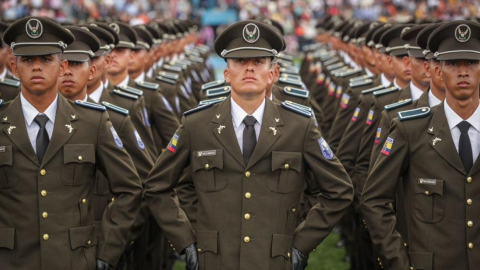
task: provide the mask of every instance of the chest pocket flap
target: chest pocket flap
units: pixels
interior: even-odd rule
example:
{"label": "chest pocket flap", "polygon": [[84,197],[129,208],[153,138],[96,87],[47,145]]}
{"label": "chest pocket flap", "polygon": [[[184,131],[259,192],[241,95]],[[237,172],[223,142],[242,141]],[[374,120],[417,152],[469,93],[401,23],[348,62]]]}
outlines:
{"label": "chest pocket flap", "polygon": [[75,186],[82,185],[88,180],[93,180],[95,171],[95,150],[93,144],[67,144],[63,146],[63,151],[64,165],[61,169],[61,174],[62,182],[66,185],[71,185]]}
{"label": "chest pocket flap", "polygon": [[219,191],[225,188],[228,182],[227,175],[223,170],[224,165],[223,158],[223,149],[213,149],[215,150],[194,151],[191,158],[192,160],[191,164],[193,173],[193,177],[196,188],[201,191],[206,192],[210,192]]}
{"label": "chest pocket flap", "polygon": [[298,152],[286,152],[272,151],[272,172],[278,171],[278,173],[271,176],[267,181],[267,185],[270,190],[274,192],[281,193],[290,193],[302,188],[304,183],[302,177],[302,153]]}
{"label": "chest pocket flap", "polygon": [[6,248],[12,250],[14,249],[15,235],[15,229],[13,228],[0,228],[0,248]]}
{"label": "chest pocket flap", "polygon": [[18,179],[17,172],[15,172],[13,165],[13,150],[11,145],[7,146],[0,146],[0,189],[5,189],[14,187],[18,183]]}
{"label": "chest pocket flap", "polygon": [[420,220],[427,223],[436,223],[442,220],[444,216],[445,210],[444,185],[444,180],[438,179],[417,178],[415,181],[415,216]]}

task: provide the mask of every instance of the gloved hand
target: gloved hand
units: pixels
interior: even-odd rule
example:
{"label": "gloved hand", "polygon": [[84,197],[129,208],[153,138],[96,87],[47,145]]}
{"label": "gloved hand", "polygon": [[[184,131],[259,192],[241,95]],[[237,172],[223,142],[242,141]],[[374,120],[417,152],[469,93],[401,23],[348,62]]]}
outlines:
{"label": "gloved hand", "polygon": [[110,265],[106,262],[102,260],[98,259],[97,258],[96,266],[96,270],[108,270],[110,269]]}
{"label": "gloved hand", "polygon": [[308,261],[308,256],[307,256],[303,254],[298,250],[296,248],[292,247],[291,262],[291,269],[294,270],[303,270],[306,268]]}
{"label": "gloved hand", "polygon": [[186,247],[184,251],[186,256],[185,260],[186,264],[186,270],[198,270],[199,266],[198,265],[198,256],[196,244],[195,243]]}

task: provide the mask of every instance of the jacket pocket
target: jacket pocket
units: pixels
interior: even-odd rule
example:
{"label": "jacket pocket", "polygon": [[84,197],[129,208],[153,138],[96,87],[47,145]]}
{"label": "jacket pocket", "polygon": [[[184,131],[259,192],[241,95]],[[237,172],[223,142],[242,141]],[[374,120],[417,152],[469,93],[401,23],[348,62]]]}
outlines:
{"label": "jacket pocket", "polygon": [[290,193],[299,190],[303,188],[304,181],[302,181],[302,154],[299,152],[286,152],[272,151],[272,172],[278,172],[267,179],[267,185],[269,189],[273,192],[280,193]]}
{"label": "jacket pocket", "polygon": [[271,257],[274,258],[278,256],[283,256],[284,258],[289,260],[291,255],[291,251],[293,244],[294,237],[289,235],[287,235],[273,234],[272,239],[272,246]]}
{"label": "jacket pocket", "polygon": [[196,230],[197,242],[197,246],[199,257],[199,263],[200,269],[221,269],[219,258],[217,254],[218,250],[218,232],[211,230]]}
{"label": "jacket pocket", "polygon": [[445,211],[445,199],[443,195],[444,191],[444,180],[438,179],[416,178],[415,181],[415,214],[416,218],[426,223],[438,223],[443,219]]}
{"label": "jacket pocket", "polygon": [[192,157],[192,163],[191,163],[193,174],[192,174],[195,186],[199,190],[203,192],[212,192],[219,191],[225,189],[228,183],[228,179],[227,175],[223,170],[223,149],[213,149],[215,150],[194,151]]}
{"label": "jacket pocket", "polygon": [[67,144],[63,146],[63,151],[64,165],[61,169],[61,179],[64,184],[68,186],[77,186],[84,185],[87,181],[92,180],[95,176],[95,150],[93,144]]}
{"label": "jacket pocket", "polygon": [[15,229],[13,228],[0,228],[0,249],[5,248],[3,249],[8,249],[13,250],[15,245]]}
{"label": "jacket pocket", "polygon": [[0,146],[0,189],[8,189],[13,187],[17,185],[19,181],[17,174],[14,169],[13,164],[13,150],[11,145],[9,146]]}
{"label": "jacket pocket", "polygon": [[409,254],[412,267],[417,270],[433,270],[433,253],[429,252],[410,252]]}
{"label": "jacket pocket", "polygon": [[70,234],[70,239],[71,249],[74,250],[80,247],[89,248],[93,247],[98,245],[98,240],[96,232],[95,225],[90,225],[90,226],[70,228],[69,230]]}

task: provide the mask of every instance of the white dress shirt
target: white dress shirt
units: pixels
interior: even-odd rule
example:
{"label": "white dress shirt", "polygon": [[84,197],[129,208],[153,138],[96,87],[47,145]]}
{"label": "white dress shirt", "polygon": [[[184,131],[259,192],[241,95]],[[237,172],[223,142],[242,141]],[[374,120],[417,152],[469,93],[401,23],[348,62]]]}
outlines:
{"label": "white dress shirt", "polygon": [[396,77],[393,82],[393,85],[398,88],[403,89],[403,88],[398,85],[397,82]]}
{"label": "white dress shirt", "polygon": [[369,76],[374,76],[374,74],[367,68],[364,69],[368,77]]}
{"label": "white dress shirt", "polygon": [[429,107],[433,107],[441,103],[442,101],[435,96],[432,92],[431,89],[428,93],[428,95]]}
{"label": "white dress shirt", "polygon": [[389,87],[391,85],[391,81],[388,80],[386,76],[382,73],[381,76],[381,84],[385,87]]}
{"label": "white dress shirt", "polygon": [[[245,126],[243,122],[244,118],[249,114],[246,112],[231,98],[231,112],[233,124],[238,143],[243,154],[243,133]],[[262,122],[265,108],[265,98],[262,103],[252,115],[257,121],[254,126],[257,142],[259,137]]]}
{"label": "white dress shirt", "polygon": [[4,68],[3,72],[0,74],[0,79],[5,79],[7,74],[7,68]]}
{"label": "white dress shirt", "polygon": [[[470,117],[464,121],[470,122],[471,126],[468,133],[472,147],[473,160],[474,164],[480,152],[480,105]],[[459,141],[461,132],[457,125],[464,120],[453,111],[445,100],[444,105],[445,115],[447,119],[452,136],[453,141],[455,145],[457,152],[459,151]]]}
{"label": "white dress shirt", "polygon": [[105,89],[102,81],[100,85],[94,92],[92,92],[89,97],[97,103],[99,103],[104,89]]}
{"label": "white dress shirt", "polygon": [[[134,79],[134,81],[139,83],[143,81],[145,81],[145,72],[142,72],[138,77]],[[128,81],[127,82],[128,84]]]}
{"label": "white dress shirt", "polygon": [[45,111],[44,113],[40,113],[33,105],[26,100],[22,94],[20,94],[21,104],[26,126],[27,131],[29,139],[36,154],[36,139],[38,132],[40,129],[39,125],[33,121],[35,117],[40,114],[42,115],[46,115],[49,119],[46,124],[46,129],[50,140],[51,139],[53,131],[56,114],[58,98],[58,93],[55,99]]}
{"label": "white dress shirt", "polygon": [[128,86],[129,78],[128,74],[125,79],[117,85],[117,87],[124,86]]}
{"label": "white dress shirt", "polygon": [[416,100],[420,98],[420,97],[424,92],[415,85],[414,86],[413,82],[410,82],[410,87],[412,100]]}

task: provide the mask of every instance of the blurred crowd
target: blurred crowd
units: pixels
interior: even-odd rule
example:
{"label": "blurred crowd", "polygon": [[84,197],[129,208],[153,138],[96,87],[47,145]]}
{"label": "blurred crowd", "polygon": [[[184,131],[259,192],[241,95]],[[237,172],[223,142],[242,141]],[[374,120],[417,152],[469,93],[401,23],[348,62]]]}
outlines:
{"label": "blurred crowd", "polygon": [[[276,1],[254,0],[139,0],[4,0],[0,6],[2,19],[11,20],[29,15],[42,16],[53,18],[60,22],[73,22],[109,16],[115,16],[126,22],[130,22],[132,25],[144,23],[153,20],[174,18],[203,20],[202,15],[209,16],[208,11],[214,10],[219,14],[229,11],[237,15],[238,20],[252,19],[260,17],[267,17],[282,23],[285,33],[285,37],[289,45],[287,51],[293,54],[300,46],[312,42],[316,36],[315,26],[319,20],[326,15],[340,15],[346,19],[350,18],[404,22],[414,19],[432,18],[446,20],[452,20],[479,16],[480,1],[474,0],[332,0],[280,0]],[[229,22],[224,23],[204,24],[203,31],[200,36],[200,42],[211,46],[215,38]]]}

